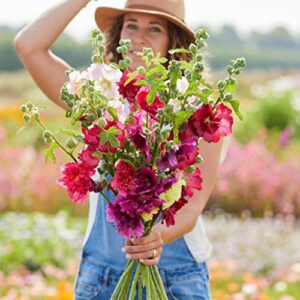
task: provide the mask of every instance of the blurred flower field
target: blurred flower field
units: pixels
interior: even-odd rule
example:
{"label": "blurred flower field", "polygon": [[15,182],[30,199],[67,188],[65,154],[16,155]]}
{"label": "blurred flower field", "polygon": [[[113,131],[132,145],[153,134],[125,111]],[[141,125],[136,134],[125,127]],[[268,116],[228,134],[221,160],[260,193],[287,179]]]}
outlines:
{"label": "blurred flower field", "polygon": [[[204,219],[208,235],[214,246],[212,257],[208,262],[210,271],[213,296],[214,300],[239,299],[279,299],[283,300],[296,299],[300,292],[300,225],[292,219],[288,220],[267,218],[256,220],[249,218],[242,220],[227,215],[219,216],[212,216],[206,215]],[[37,213],[28,214],[11,212],[3,214],[0,218],[0,238],[2,242],[0,246],[1,260],[0,287],[0,299],[49,299],[72,299],[72,290],[77,270],[86,223],[85,219],[72,217],[67,213],[62,211],[53,216]]]}
{"label": "blurred flower field", "polygon": [[[234,135],[230,142],[227,157],[220,169],[220,176],[212,196],[207,206],[204,219],[207,232],[213,246],[213,252],[208,262],[210,271],[213,300],[300,300],[300,103],[300,77],[298,73],[275,72],[263,73],[255,72],[242,75],[238,92],[241,102],[241,109],[244,113],[244,122],[236,121]],[[86,224],[88,205],[73,205],[65,193],[55,182],[60,173],[59,168],[65,158],[61,153],[57,153],[58,164],[45,164],[43,153],[44,146],[40,129],[35,126],[29,126],[19,135],[15,134],[23,123],[19,106],[28,100],[39,101],[48,108],[43,115],[50,128],[65,127],[64,112],[49,102],[34,86],[31,80],[21,72],[16,74],[0,74],[0,260],[0,299],[9,300],[66,300],[73,299],[73,286],[79,262]]]}

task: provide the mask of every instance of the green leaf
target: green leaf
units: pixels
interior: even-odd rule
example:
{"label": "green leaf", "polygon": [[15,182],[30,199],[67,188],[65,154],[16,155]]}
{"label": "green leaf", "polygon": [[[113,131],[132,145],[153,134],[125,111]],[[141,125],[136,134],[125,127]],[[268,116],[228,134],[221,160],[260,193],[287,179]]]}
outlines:
{"label": "green leaf", "polygon": [[59,148],[59,145],[54,141],[53,141],[48,148],[44,150],[45,159],[46,163],[49,161],[53,162],[54,164],[56,161],[56,157],[54,151],[55,150]]}
{"label": "green leaf", "polygon": [[100,142],[103,146],[105,143],[109,143],[112,147],[119,147],[120,145],[119,141],[116,137],[115,135],[120,134],[121,132],[120,130],[113,126],[107,130],[103,131],[100,135]]}
{"label": "green leaf", "polygon": [[225,93],[232,93],[236,90],[237,86],[238,86],[236,82],[232,84],[228,84],[225,89],[224,92]]}
{"label": "green leaf", "polygon": [[240,111],[239,108],[240,104],[238,100],[233,100],[229,101],[229,102],[235,113],[242,122],[243,120],[243,116]]}
{"label": "green leaf", "polygon": [[114,121],[117,121],[118,119],[118,114],[116,109],[112,107],[107,107],[107,109],[111,116],[113,117]]}

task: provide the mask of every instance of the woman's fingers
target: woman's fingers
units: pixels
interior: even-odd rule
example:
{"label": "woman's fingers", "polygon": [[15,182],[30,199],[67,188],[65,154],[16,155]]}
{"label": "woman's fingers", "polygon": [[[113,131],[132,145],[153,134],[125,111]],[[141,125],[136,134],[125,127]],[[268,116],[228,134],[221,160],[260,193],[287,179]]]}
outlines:
{"label": "woman's fingers", "polygon": [[145,252],[149,251],[149,250],[158,248],[162,246],[163,244],[162,240],[160,239],[154,241],[149,243],[150,244],[136,245],[132,245],[128,244],[123,247],[122,250],[122,251],[127,253],[130,254]]}
{"label": "woman's fingers", "polygon": [[159,232],[153,231],[149,235],[139,238],[140,239],[133,238],[130,240],[126,240],[125,245],[121,250],[126,253],[126,258],[130,260],[138,260],[142,263],[146,265],[154,265],[158,264],[158,262],[162,253],[162,249],[163,241]]}

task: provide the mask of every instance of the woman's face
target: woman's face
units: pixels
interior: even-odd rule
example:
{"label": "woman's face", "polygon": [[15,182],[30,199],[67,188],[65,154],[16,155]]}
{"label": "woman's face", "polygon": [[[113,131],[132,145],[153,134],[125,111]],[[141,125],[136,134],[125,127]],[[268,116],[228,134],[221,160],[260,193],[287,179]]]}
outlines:
{"label": "woman's face", "polygon": [[132,63],[130,67],[131,70],[135,70],[140,66],[144,66],[144,63],[141,57],[137,55],[137,52],[141,51],[144,47],[148,48],[152,48],[155,54],[159,52],[162,54],[160,55],[166,58],[169,44],[168,28],[167,20],[161,17],[157,16],[153,16],[149,14],[133,13],[129,13],[124,16],[124,20],[123,25],[121,32],[121,39],[130,39],[132,43],[132,48],[130,51],[129,56],[132,60]]}

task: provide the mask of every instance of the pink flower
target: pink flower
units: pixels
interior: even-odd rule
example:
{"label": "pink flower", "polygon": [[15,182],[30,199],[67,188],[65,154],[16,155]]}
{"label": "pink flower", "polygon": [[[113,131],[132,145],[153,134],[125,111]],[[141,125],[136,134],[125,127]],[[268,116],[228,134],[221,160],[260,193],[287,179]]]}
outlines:
{"label": "pink flower", "polygon": [[83,203],[86,199],[89,191],[92,186],[91,179],[95,172],[92,168],[87,165],[83,163],[79,163],[72,162],[74,163],[68,163],[64,165],[61,169],[63,176],[56,182],[67,190],[69,195],[73,202],[78,203]]}
{"label": "pink flower", "polygon": [[175,216],[178,211],[188,202],[185,198],[182,198],[177,201],[171,206],[163,211],[162,214],[162,223],[166,223],[166,224],[168,227],[175,224]]}
{"label": "pink flower", "polygon": [[133,165],[127,162],[121,160],[117,162],[115,175],[111,183],[110,184],[113,189],[117,191],[119,195],[126,196],[127,194],[134,193],[137,187],[137,184],[136,173]]}
{"label": "pink flower", "polygon": [[158,95],[156,95],[152,104],[151,105],[149,104],[148,103],[146,98],[150,91],[150,88],[145,86],[143,86],[139,91],[135,98],[140,108],[145,111],[149,113],[152,118],[155,118],[158,110],[159,109],[164,107],[164,103],[160,100]]}
{"label": "pink flower", "polygon": [[201,177],[201,172],[199,168],[197,166],[195,170],[192,174],[190,174],[186,172],[184,174],[189,180],[187,181],[187,185],[183,188],[186,195],[190,197],[194,196],[193,195],[193,189],[201,190],[202,188],[202,183],[203,181]]}
{"label": "pink flower", "polygon": [[127,212],[122,209],[121,204],[124,199],[120,194],[114,200],[112,204],[107,206],[106,211],[107,221],[114,222],[118,230],[118,234],[128,239],[132,237],[138,238],[142,236],[144,231],[144,226],[141,219],[140,215],[136,214],[135,213],[131,214]]}
{"label": "pink flower", "polygon": [[93,155],[95,151],[91,150],[88,146],[88,148],[82,150],[79,154],[79,159],[86,165],[94,169],[95,168],[98,166],[99,162],[99,158],[93,156]]}
{"label": "pink flower", "polygon": [[226,136],[230,134],[232,130],[233,119],[231,115],[232,110],[227,107],[222,103],[216,106],[216,111],[212,111],[212,106],[209,104],[203,104],[195,113],[189,120],[189,123],[194,132],[198,137],[202,137],[207,142],[212,142],[217,143],[222,136]]}
{"label": "pink flower", "polygon": [[97,125],[93,125],[95,126],[88,128],[90,129],[82,128],[82,132],[84,135],[84,139],[85,143],[89,145],[94,147],[95,149],[98,147],[100,140],[99,135],[101,131],[101,130]]}
{"label": "pink flower", "polygon": [[127,99],[129,103],[133,103],[135,102],[135,98],[137,94],[141,87],[141,86],[136,85],[136,82],[139,80],[144,80],[145,78],[145,76],[140,74],[137,74],[131,82],[126,85],[125,84],[128,79],[128,74],[131,72],[127,71],[124,71],[121,79],[118,83],[119,88],[119,92],[123,97]]}

